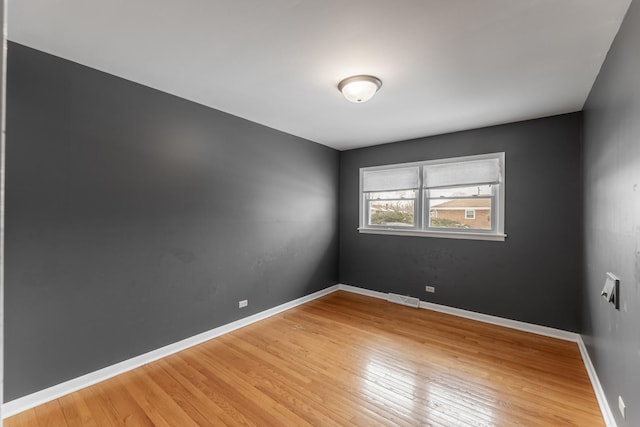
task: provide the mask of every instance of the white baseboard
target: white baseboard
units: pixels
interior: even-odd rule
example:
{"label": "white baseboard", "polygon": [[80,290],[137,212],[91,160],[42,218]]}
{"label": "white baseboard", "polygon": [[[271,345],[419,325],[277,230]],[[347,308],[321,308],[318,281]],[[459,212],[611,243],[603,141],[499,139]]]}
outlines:
{"label": "white baseboard", "polygon": [[[575,333],[553,328],[503,318],[422,301],[420,301],[420,308],[427,309],[505,327],[573,342],[577,343],[587,372],[590,379],[602,414],[607,427],[617,427],[616,423],[601,385],[594,367],[591,361],[585,345],[580,334]],[[348,285],[340,284],[338,289],[350,292],[372,297],[386,300],[387,294],[382,292],[365,289]]]}
{"label": "white baseboard", "polygon": [[585,344],[581,336],[580,335],[577,342],[584,363],[597,399],[599,406],[607,427],[617,427],[617,424],[607,400],[606,396],[600,382],[594,366],[593,365]]}
{"label": "white baseboard", "polygon": [[[328,288],[205,332],[127,360],[3,404],[1,408],[1,415],[3,419],[118,375],[225,334],[293,308],[336,291],[340,290],[386,300],[388,294],[380,292],[343,284],[338,284]],[[578,345],[607,427],[617,427],[606,398],[581,336],[575,333],[474,312],[422,301],[419,308],[427,309],[492,324],[574,342]]]}
{"label": "white baseboard", "polygon": [[338,284],[325,289],[230,323],[132,358],[76,378],[3,404],[1,408],[2,419],[6,418],[84,388],[126,372],[159,359],[186,349],[282,312],[333,292],[339,289]]}
{"label": "white baseboard", "polygon": [[339,290],[342,290],[362,295],[380,299],[386,299],[387,293],[380,292],[353,286],[343,284],[339,284]]}
{"label": "white baseboard", "polygon": [[420,306],[423,308],[482,322],[518,330],[535,334],[559,339],[567,341],[577,342],[579,334],[559,329],[499,317],[475,312],[422,301]]}
{"label": "white baseboard", "polygon": [[[479,321],[484,323],[488,323],[532,333],[539,335],[551,337],[574,342],[578,342],[579,334],[562,330],[499,317],[470,311],[451,307],[428,302],[420,301],[420,308],[427,309],[465,318]],[[339,289],[354,293],[381,299],[387,299],[387,294],[382,292],[369,290],[348,285],[340,284]]]}

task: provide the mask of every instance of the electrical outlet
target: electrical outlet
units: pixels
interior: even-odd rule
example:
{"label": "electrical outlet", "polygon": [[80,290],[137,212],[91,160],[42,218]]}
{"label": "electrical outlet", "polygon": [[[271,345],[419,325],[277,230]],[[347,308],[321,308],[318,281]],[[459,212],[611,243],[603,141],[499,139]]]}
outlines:
{"label": "electrical outlet", "polygon": [[426,292],[433,293],[435,293],[435,287],[433,286],[426,286],[425,288]]}
{"label": "electrical outlet", "polygon": [[248,306],[248,300],[242,300],[237,304],[239,304],[239,308],[243,308]]}
{"label": "electrical outlet", "polygon": [[621,396],[618,396],[618,404],[619,410],[621,414],[623,419],[625,419],[626,406]]}

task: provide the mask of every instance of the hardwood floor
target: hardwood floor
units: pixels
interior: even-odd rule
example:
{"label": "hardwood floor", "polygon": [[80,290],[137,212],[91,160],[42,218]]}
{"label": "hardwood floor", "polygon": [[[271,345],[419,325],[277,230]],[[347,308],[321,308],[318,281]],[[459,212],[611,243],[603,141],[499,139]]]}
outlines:
{"label": "hardwood floor", "polygon": [[427,425],[440,426],[603,426],[604,422],[576,344],[477,322],[440,313],[406,307],[346,292],[336,292],[296,308],[7,419],[4,426],[198,426],[221,425],[290,426],[312,425],[405,426]]}

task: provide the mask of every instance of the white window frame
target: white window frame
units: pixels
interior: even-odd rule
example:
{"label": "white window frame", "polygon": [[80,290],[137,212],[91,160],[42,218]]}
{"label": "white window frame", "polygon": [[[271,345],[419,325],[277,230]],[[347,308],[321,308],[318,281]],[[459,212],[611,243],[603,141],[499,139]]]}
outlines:
{"label": "white window frame", "polygon": [[[359,226],[358,231],[361,233],[446,238],[497,241],[504,241],[506,237],[504,230],[505,208],[505,152],[476,155],[432,160],[425,161],[360,168],[359,199]],[[499,182],[492,185],[491,230],[471,230],[447,228],[437,228],[429,226],[429,206],[428,189],[423,188],[423,169],[430,166],[486,159],[498,159],[500,167]],[[420,179],[416,194],[414,222],[415,227],[368,225],[367,218],[367,203],[366,194],[363,190],[365,172],[381,171],[408,167],[418,167],[420,171]]]}
{"label": "white window frame", "polygon": [[473,220],[477,219],[476,218],[476,210],[475,208],[471,208],[469,209],[465,209],[465,212],[464,219]]}

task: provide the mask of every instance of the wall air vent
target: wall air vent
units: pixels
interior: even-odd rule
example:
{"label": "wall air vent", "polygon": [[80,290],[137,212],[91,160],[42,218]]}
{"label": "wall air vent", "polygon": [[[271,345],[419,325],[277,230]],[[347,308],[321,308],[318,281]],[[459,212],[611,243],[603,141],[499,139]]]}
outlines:
{"label": "wall air vent", "polygon": [[416,308],[420,308],[419,307],[420,300],[418,298],[406,296],[401,295],[392,293],[387,293],[387,301]]}

